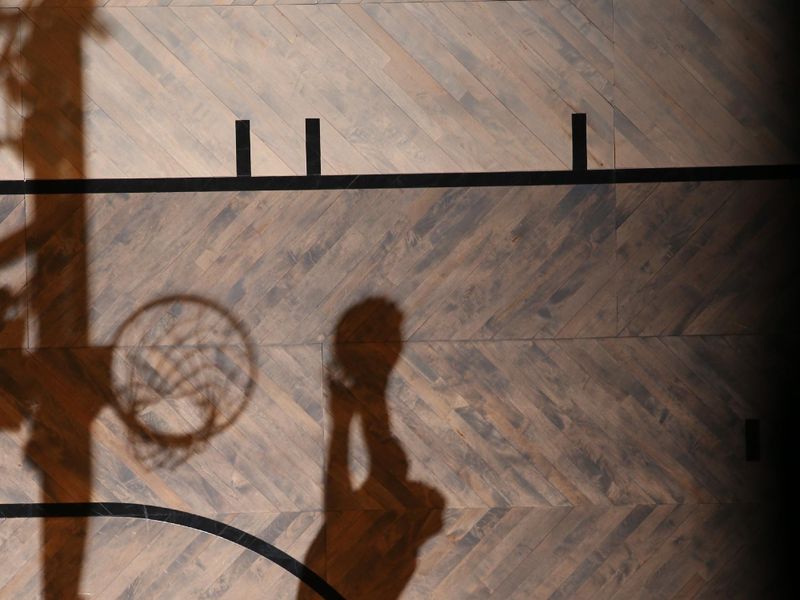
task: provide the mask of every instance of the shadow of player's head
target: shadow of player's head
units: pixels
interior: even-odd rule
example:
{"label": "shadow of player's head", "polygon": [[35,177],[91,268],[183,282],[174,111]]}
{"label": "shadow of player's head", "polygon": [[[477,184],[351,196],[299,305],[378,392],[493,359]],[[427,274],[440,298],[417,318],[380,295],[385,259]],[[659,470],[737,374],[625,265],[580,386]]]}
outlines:
{"label": "shadow of player's head", "polygon": [[334,351],[335,362],[345,379],[351,382],[384,386],[402,351],[402,330],[403,314],[393,302],[381,297],[370,297],[352,306],[342,315],[335,330]]}

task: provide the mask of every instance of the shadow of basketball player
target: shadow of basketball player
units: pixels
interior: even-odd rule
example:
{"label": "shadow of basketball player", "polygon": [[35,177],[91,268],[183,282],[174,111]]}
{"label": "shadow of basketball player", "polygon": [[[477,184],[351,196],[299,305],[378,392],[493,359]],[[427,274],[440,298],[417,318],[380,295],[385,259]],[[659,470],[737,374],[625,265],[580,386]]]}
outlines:
{"label": "shadow of basketball player", "polygon": [[[307,554],[305,564],[320,574],[346,598],[391,600],[400,596],[416,569],[418,553],[423,543],[441,530],[445,500],[438,491],[424,483],[408,479],[409,460],[402,446],[392,433],[386,394],[390,374],[402,351],[401,332],[402,314],[394,304],[382,298],[371,298],[353,306],[341,317],[336,329],[332,359],[328,366],[327,381],[332,428],[330,433],[325,482],[325,521]],[[368,473],[362,485],[353,488],[348,456],[351,430],[358,420],[362,426],[367,453]],[[317,597],[303,585],[298,594],[300,599]],[[350,340],[371,340],[366,343]]]}

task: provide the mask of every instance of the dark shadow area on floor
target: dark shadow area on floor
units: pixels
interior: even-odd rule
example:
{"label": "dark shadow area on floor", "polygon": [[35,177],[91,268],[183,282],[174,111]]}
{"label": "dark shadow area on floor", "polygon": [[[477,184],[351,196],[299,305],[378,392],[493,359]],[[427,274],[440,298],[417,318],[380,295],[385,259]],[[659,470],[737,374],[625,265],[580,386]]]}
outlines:
{"label": "dark shadow area on floor", "polygon": [[[797,371],[800,360],[800,312],[800,243],[797,232],[800,225],[799,185],[797,181],[787,184],[780,201],[783,205],[782,217],[788,225],[783,234],[772,239],[774,264],[763,265],[782,273],[779,291],[765,298],[765,303],[772,303],[778,297],[784,298],[772,310],[773,334],[764,340],[761,370],[764,383],[755,393],[763,410],[761,414],[761,457],[766,473],[761,492],[763,517],[753,541],[753,562],[763,561],[763,571],[758,572],[768,583],[767,589],[759,590],[759,597],[782,598],[796,598],[796,545],[800,529],[800,521],[794,488],[800,468],[800,452],[797,447],[800,436],[800,382]],[[774,0],[772,7],[781,18],[780,26],[774,29],[774,36],[770,41],[774,51],[773,57],[781,75],[781,85],[787,96],[796,98],[800,75],[800,5],[792,0]],[[783,132],[793,145],[795,155],[800,155],[800,119],[796,114],[788,132]],[[745,587],[746,577],[740,576]]]}
{"label": "dark shadow area on floor", "polygon": [[[228,426],[245,406],[253,384],[254,354],[245,333],[223,308],[196,297],[174,296],[151,303],[134,314],[118,332],[117,349],[91,347],[88,266],[90,260],[87,198],[81,195],[25,197],[24,216],[16,230],[0,239],[0,269],[25,263],[25,284],[0,283],[0,414],[0,428],[9,432],[30,428],[24,451],[26,465],[39,477],[39,498],[18,497],[19,502],[82,503],[93,500],[92,426],[102,409],[114,408],[127,433],[132,452],[149,467],[180,463],[212,436]],[[4,96],[21,101],[23,118],[18,139],[3,140],[23,160],[26,179],[85,177],[83,36],[96,25],[91,1],[65,9],[34,2],[3,14],[2,26],[8,37],[0,68]],[[79,597],[88,525],[87,518],[45,518],[40,542],[41,592],[45,600],[72,600]],[[36,573],[24,586],[24,594],[37,595],[38,583]],[[219,349],[219,343],[239,343],[238,357]],[[202,344],[206,347],[185,347],[165,351],[151,346]],[[0,222],[5,206],[19,210],[11,201],[0,205]],[[9,493],[22,495],[8,482]]]}
{"label": "dark shadow area on floor", "polygon": [[[325,478],[325,522],[306,555],[305,564],[320,574],[348,600],[381,598],[387,600],[398,599],[415,572],[421,546],[441,530],[445,500],[439,492],[426,484],[409,478],[409,456],[392,432],[387,392],[390,375],[402,352],[401,331],[403,315],[392,302],[382,298],[369,298],[349,308],[338,322],[326,379],[331,425],[328,435],[328,451]],[[368,472],[362,485],[353,486],[350,457],[353,429],[361,425],[367,455],[358,459]],[[301,586],[298,599],[317,597],[309,590]]]}
{"label": "dark shadow area on floor", "polygon": [[[90,425],[105,402],[103,391],[109,387],[108,356],[96,357],[91,366],[69,359],[60,366],[73,376],[82,379],[82,387],[100,394],[59,387],[42,363],[51,363],[54,351],[47,348],[69,340],[73,346],[88,346],[87,258],[84,197],[72,196],[68,198],[26,197],[26,228],[0,242],[0,266],[17,259],[28,261],[29,278],[24,289],[17,292],[16,310],[36,322],[36,346],[44,349],[29,353],[20,339],[18,349],[3,352],[3,411],[12,415],[15,411],[32,421],[31,436],[26,447],[26,458],[39,474],[43,501],[90,501],[92,477]],[[93,25],[92,6],[70,11],[55,10],[39,3],[28,3],[6,23],[10,44],[2,59],[4,93],[8,96],[20,95],[23,118],[20,139],[7,141],[23,160],[25,178],[58,178],[84,175],[84,139],[82,29]],[[86,519],[46,519],[40,549],[43,572],[43,595],[46,600],[70,600],[78,597],[87,527]],[[6,406],[10,396],[16,400],[15,406]]]}
{"label": "dark shadow area on floor", "polygon": [[761,492],[763,523],[753,541],[753,556],[765,559],[763,577],[769,584],[761,597],[796,598],[797,581],[795,551],[800,525],[795,487],[800,469],[800,381],[797,370],[800,359],[800,312],[800,244],[797,233],[800,222],[800,206],[797,202],[800,184],[796,182],[785,187],[785,194],[781,199],[785,208],[784,217],[788,225],[784,234],[771,241],[778,250],[776,256],[777,270],[783,273],[782,288],[774,295],[786,300],[777,305],[773,313],[775,326],[771,329],[776,333],[764,339],[761,370],[764,383],[754,394],[760,395],[759,404],[762,408],[760,460],[764,462],[765,478]]}

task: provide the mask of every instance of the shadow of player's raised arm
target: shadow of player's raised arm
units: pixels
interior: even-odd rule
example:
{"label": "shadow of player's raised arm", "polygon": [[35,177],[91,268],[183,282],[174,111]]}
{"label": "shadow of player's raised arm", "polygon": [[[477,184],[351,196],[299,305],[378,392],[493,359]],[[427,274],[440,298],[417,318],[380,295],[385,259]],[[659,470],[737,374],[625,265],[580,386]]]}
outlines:
{"label": "shadow of player's raised arm", "polygon": [[[326,520],[306,556],[306,565],[323,575],[326,580],[350,600],[377,598],[391,600],[399,597],[416,570],[418,554],[423,543],[441,530],[444,499],[438,491],[424,483],[409,479],[409,461],[401,442],[393,435],[386,393],[390,375],[402,352],[401,330],[402,314],[394,304],[382,298],[370,298],[346,310],[337,326],[327,378],[331,425],[326,466],[324,504]],[[357,423],[361,426],[367,454],[361,461],[370,464],[366,478],[360,486],[353,486],[350,465],[351,430]],[[308,588],[301,587],[298,597],[302,599],[314,597]]]}

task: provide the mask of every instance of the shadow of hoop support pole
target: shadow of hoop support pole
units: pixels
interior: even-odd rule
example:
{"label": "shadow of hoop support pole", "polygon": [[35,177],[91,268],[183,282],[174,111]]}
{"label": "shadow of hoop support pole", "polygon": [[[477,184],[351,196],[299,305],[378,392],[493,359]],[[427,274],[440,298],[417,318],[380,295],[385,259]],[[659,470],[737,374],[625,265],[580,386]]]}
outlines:
{"label": "shadow of hoop support pole", "polygon": [[572,171],[587,171],[587,122],[585,113],[576,113],[572,115]]}
{"label": "shadow of hoop support pole", "polygon": [[306,164],[308,176],[317,175],[321,175],[321,160],[320,137],[320,120],[317,118],[306,118],[305,123]]}
{"label": "shadow of hoop support pole", "polygon": [[237,177],[251,177],[251,157],[250,134],[250,120],[236,120],[235,125],[236,153],[236,173]]}

